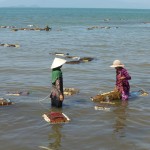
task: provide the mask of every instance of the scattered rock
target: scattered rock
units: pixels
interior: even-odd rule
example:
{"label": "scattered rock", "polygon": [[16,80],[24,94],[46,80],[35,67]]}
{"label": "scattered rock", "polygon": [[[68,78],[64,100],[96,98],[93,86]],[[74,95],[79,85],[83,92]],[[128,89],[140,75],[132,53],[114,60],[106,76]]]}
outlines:
{"label": "scattered rock", "polygon": [[18,44],[7,44],[1,43],[0,46],[9,47],[14,47],[19,48],[21,46]]}
{"label": "scattered rock", "polygon": [[13,104],[12,103],[9,99],[1,98],[0,99],[0,106],[9,105]]}
{"label": "scattered rock", "polygon": [[44,27],[46,28],[37,28],[39,27],[31,28],[13,28],[12,31],[24,30],[25,31],[49,31],[53,29],[48,26]]}
{"label": "scattered rock", "polygon": [[79,93],[79,89],[71,88],[64,88],[64,95],[73,95]]}
{"label": "scattered rock", "polygon": [[93,26],[86,29],[89,29],[87,30],[100,29],[110,29],[112,27],[106,26]]}
{"label": "scattered rock", "polygon": [[71,61],[67,61],[66,64],[76,64],[88,62],[92,61],[94,58],[90,57],[82,57],[84,58],[79,58],[79,60]]}
{"label": "scattered rock", "polygon": [[0,26],[0,28],[15,28],[15,26]]}
{"label": "scattered rock", "polygon": [[19,96],[28,96],[30,94],[29,91],[17,91],[15,92],[9,92],[5,95]]}
{"label": "scattered rock", "polygon": [[65,53],[67,54],[63,53],[56,52],[54,53],[50,53],[48,54],[59,56],[67,57],[69,54],[70,53]]}
{"label": "scattered rock", "polygon": [[78,60],[74,61],[67,61],[66,64],[77,64],[82,63]]}

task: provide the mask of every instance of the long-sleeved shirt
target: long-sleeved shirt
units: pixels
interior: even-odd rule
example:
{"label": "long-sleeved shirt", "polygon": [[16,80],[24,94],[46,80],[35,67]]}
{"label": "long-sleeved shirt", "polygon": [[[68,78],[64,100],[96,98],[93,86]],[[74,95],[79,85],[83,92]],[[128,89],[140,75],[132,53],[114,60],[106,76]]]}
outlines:
{"label": "long-sleeved shirt", "polygon": [[[131,77],[128,73],[128,71],[124,68],[121,67],[121,68],[116,69],[116,86],[118,90],[122,93],[122,92],[129,93],[130,87],[128,80],[132,79],[131,78]],[[121,77],[125,77],[125,79],[120,79]]]}

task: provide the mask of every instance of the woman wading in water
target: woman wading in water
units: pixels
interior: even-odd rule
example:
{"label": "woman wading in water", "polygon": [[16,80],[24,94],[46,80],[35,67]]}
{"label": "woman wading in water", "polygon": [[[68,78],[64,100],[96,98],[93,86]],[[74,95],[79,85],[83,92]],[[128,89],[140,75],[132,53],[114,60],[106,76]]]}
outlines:
{"label": "woman wading in water", "polygon": [[51,106],[57,107],[58,108],[62,107],[63,99],[64,101],[63,86],[63,77],[61,69],[62,65],[66,63],[66,60],[65,59],[55,58],[53,62],[51,67],[52,71],[52,88],[50,96],[51,100]]}
{"label": "woman wading in water", "polygon": [[122,100],[128,100],[129,97],[130,87],[128,80],[131,80],[131,76],[129,75],[127,69],[125,69],[123,64],[122,64],[120,60],[116,60],[112,63],[114,64],[109,67],[112,67],[116,69],[116,85],[115,89],[119,91],[121,94]]}

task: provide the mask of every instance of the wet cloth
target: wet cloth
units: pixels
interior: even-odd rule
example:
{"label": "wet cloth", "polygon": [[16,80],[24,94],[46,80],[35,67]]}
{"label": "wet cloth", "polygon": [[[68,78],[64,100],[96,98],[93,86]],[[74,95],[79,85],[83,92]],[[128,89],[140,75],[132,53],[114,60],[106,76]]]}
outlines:
{"label": "wet cloth", "polygon": [[52,84],[55,83],[55,82],[57,79],[62,77],[62,72],[60,68],[56,68],[52,70]]}
{"label": "wet cloth", "polygon": [[58,69],[54,69],[52,72],[52,87],[50,96],[51,100],[51,105],[55,107],[62,107],[62,101],[60,101],[60,95],[63,95],[63,80],[62,73],[60,69],[56,70]]}
{"label": "wet cloth", "polygon": [[[122,100],[127,100],[129,96],[130,86],[128,81],[129,79],[130,81],[131,77],[128,73],[128,72],[125,68],[121,67],[120,66],[117,70],[116,68],[116,85],[117,89],[121,92],[122,96]],[[126,78],[122,80],[119,78],[124,77]]]}

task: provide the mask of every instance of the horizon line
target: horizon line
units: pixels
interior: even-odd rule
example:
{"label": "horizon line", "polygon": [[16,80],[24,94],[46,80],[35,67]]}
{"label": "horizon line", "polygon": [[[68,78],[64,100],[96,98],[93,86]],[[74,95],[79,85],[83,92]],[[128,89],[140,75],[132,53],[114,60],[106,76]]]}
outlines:
{"label": "horizon line", "polygon": [[63,9],[143,9],[150,10],[149,8],[130,8],[116,7],[118,8],[112,7],[100,7],[102,8],[94,7],[50,7],[36,6],[3,6],[1,7],[0,5],[0,8],[48,8]]}

